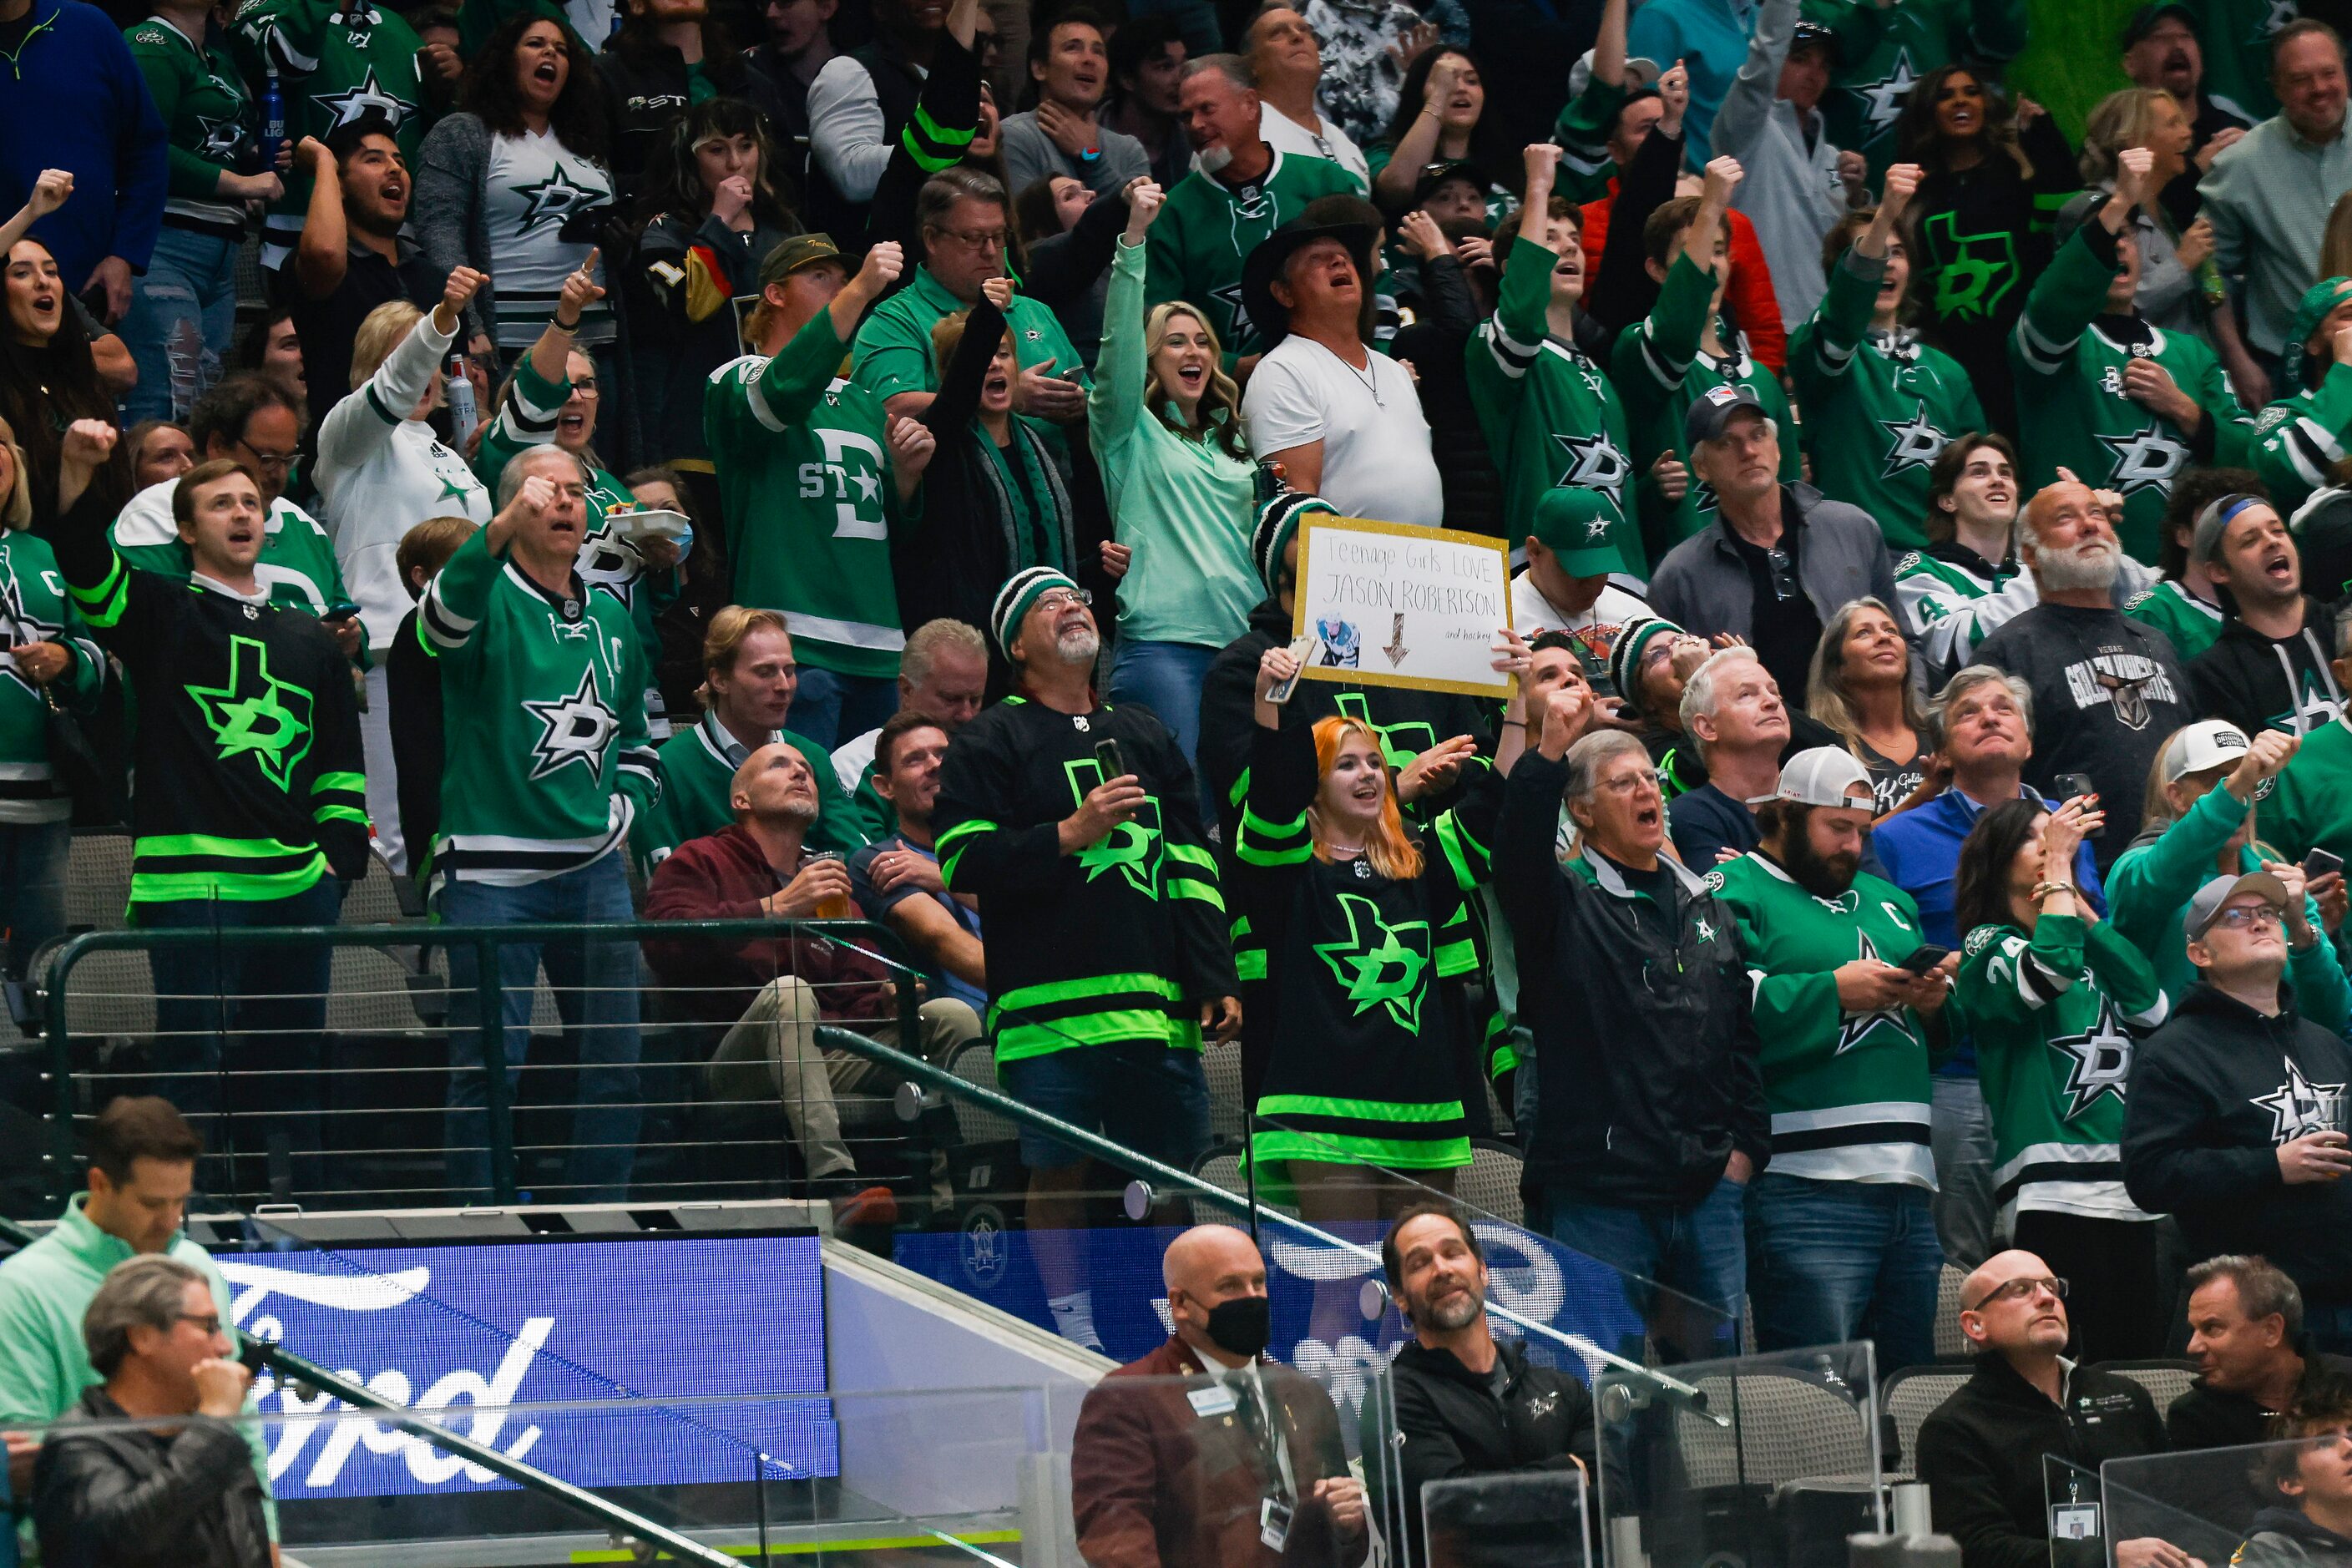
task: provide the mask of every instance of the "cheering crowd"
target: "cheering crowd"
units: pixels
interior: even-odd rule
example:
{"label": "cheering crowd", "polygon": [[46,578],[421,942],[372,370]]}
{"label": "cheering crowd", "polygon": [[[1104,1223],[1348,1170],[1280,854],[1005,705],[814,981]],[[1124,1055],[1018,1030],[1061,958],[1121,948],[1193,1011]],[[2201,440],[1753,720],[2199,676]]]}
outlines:
{"label": "cheering crowd", "polygon": [[[133,923],[154,929],[329,924],[373,857],[460,925],[865,914],[927,975],[916,1050],[940,1063],[977,1038],[1023,1102],[1184,1168],[1211,1148],[1203,1051],[1239,1049],[1259,1173],[1311,1221],[1391,1220],[1506,1137],[1524,1154],[1530,1226],[1707,1310],[1650,1316],[1670,1354],[1720,1351],[1745,1300],[1763,1349],[1874,1339],[1882,1371],[1931,1358],[1938,1274],[2031,1254],[2002,1302],[2063,1295],[2076,1353],[2097,1362],[2176,1348],[2184,1267],[2258,1254],[2292,1283],[2312,1343],[2352,1352],[2352,999],[2340,945],[2352,844],[2352,161],[2343,40],[2286,5],[2250,35],[2175,3],[2142,6],[2078,142],[2000,79],[2030,22],[2020,0],[1348,4],[1031,5],[1018,0],[467,0],[456,9],[269,0],[112,15],[79,0],[0,0],[0,902],[12,977],[61,929],[71,825],[129,824]],[[625,1197],[641,1121],[636,975],[693,999],[728,1097],[773,1102],[814,1193],[878,1210],[833,1104],[871,1065],[821,1047],[819,1022],[897,1031],[886,969],[823,939],[629,942],[595,937],[499,949],[508,1067],[522,1062],[542,964],[583,1046],[568,1193]],[[1507,703],[1354,679],[1351,648],[1294,637],[1301,528],[1334,517],[1487,534],[1511,551]],[[220,944],[158,952],[156,1067],[201,1124],[224,1061],[319,1080],[329,952]],[[1060,1331],[1097,1347],[1083,1236],[1102,1176],[1078,1150],[1024,1128],[1031,1242]],[[488,1192],[478,948],[450,952],[448,1186]]]}

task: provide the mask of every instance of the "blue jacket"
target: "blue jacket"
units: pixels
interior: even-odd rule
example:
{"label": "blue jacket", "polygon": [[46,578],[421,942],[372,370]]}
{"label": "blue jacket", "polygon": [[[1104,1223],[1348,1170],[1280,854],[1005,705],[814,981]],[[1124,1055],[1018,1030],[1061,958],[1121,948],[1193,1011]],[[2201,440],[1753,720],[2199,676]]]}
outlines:
{"label": "blue jacket", "polygon": [[[1961,942],[1953,924],[1957,863],[1962,844],[1985,809],[1956,787],[1950,787],[1925,805],[1892,817],[1874,827],[1872,837],[1888,879],[1912,896],[1918,908],[1924,935],[1934,943],[1957,951]],[[2075,882],[2102,916],[2107,913],[2106,897],[2096,872],[2091,842],[2079,846]],[[2028,786],[2020,785],[2021,796],[2040,799]]]}
{"label": "blue jacket", "polygon": [[31,232],[55,255],[65,287],[77,293],[102,258],[119,255],[137,271],[145,270],[157,237],[166,190],[168,132],[121,32],[104,11],[79,0],[36,0],[25,20],[0,27],[0,215],[21,210],[43,168],[63,168],[75,174],[75,192],[63,207],[35,224]]}
{"label": "blue jacket", "polygon": [[1634,12],[1628,28],[1627,56],[1652,59],[1663,71],[1681,58],[1688,73],[1690,94],[1685,116],[1685,156],[1689,167],[1702,169],[1710,157],[1712,122],[1746,58],[1756,10],[1754,0],[1652,0]]}

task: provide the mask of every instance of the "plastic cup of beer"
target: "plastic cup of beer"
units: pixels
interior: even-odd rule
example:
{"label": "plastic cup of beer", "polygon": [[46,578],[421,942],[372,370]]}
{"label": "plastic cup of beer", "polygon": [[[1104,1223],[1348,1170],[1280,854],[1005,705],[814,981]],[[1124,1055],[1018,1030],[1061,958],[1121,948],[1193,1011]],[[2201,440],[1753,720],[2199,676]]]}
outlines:
{"label": "plastic cup of beer", "polygon": [[[814,918],[824,920],[847,920],[856,918],[856,911],[846,890],[820,901],[814,911]],[[845,870],[845,857],[836,851],[817,851],[805,854],[803,862],[803,868],[825,862],[843,864]]]}

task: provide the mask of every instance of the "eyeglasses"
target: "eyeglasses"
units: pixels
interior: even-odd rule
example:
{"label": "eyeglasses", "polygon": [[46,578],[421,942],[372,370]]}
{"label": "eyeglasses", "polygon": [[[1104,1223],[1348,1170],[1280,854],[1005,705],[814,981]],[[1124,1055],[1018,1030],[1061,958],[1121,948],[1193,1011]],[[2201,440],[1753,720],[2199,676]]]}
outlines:
{"label": "eyeglasses", "polygon": [[1659,774],[1654,770],[1639,770],[1617,778],[1601,781],[1599,786],[1615,795],[1629,795],[1645,787],[1654,789],[1660,786]]}
{"label": "eyeglasses", "polygon": [[1993,1288],[1966,1310],[1979,1311],[1993,1302],[2028,1300],[2038,1291],[2046,1290],[2056,1300],[2063,1301],[2068,1294],[2068,1283],[2063,1278],[2043,1277],[2013,1279]]}
{"label": "eyeglasses", "polygon": [[208,1336],[219,1334],[222,1329],[222,1321],[217,1313],[194,1314],[182,1312],[174,1315],[176,1321],[195,1325]]}
{"label": "eyeglasses", "polygon": [[573,393],[583,396],[595,396],[599,395],[598,383],[593,376],[574,379],[571,384]]}
{"label": "eyeglasses", "polygon": [[1793,563],[1786,550],[1777,546],[1766,552],[1766,562],[1770,574],[1772,588],[1777,601],[1785,603],[1794,599],[1799,589],[1793,573]]}
{"label": "eyeglasses", "polygon": [[264,468],[275,470],[288,468],[299,454],[294,451],[278,452],[260,448],[241,438],[236,445],[249,454],[258,466]]}
{"label": "eyeglasses", "polygon": [[2252,929],[2258,927],[2283,927],[2284,917],[2283,910],[2265,904],[2235,908],[2221,911],[2212,923],[2241,929]]}
{"label": "eyeglasses", "polygon": [[1056,614],[1073,605],[1091,607],[1093,597],[1090,591],[1081,588],[1074,590],[1055,590],[1040,595],[1034,603],[1034,607]]}
{"label": "eyeglasses", "polygon": [[1001,249],[1008,243],[1008,231],[1000,227],[989,230],[961,230],[938,227],[930,232],[950,239],[968,249]]}

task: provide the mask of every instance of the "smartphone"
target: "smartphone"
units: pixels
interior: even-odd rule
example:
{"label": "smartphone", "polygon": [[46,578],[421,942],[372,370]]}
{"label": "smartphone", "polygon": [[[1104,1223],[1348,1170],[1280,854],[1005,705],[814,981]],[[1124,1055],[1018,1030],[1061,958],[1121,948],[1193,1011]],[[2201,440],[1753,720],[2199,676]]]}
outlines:
{"label": "smartphone", "polygon": [[1951,949],[1927,942],[1922,945],[1899,962],[1897,966],[1916,974],[1925,974],[1948,957]]}
{"label": "smartphone", "polygon": [[1115,739],[1106,738],[1095,742],[1094,755],[1103,784],[1127,774],[1119,744]]}
{"label": "smartphone", "polygon": [[2324,848],[2314,848],[2305,857],[2302,866],[2308,881],[2330,873],[2342,870],[2345,865],[2344,858]]}
{"label": "smartphone", "polygon": [[[2077,797],[2091,797],[2095,803],[2098,793],[2089,774],[2079,772],[2059,774],[2053,782],[2056,793],[2053,805],[2063,804],[2065,800]],[[2085,838],[2095,839],[2103,837],[2104,827],[2094,829],[2084,835]]]}
{"label": "smartphone", "polygon": [[1293,640],[1287,650],[1299,663],[1300,668],[1297,673],[1269,689],[1266,700],[1277,705],[1286,704],[1296,690],[1307,665],[1311,659],[1319,645],[1319,637],[1316,633],[1308,632]]}

